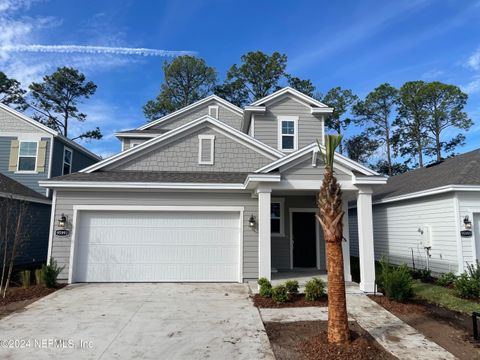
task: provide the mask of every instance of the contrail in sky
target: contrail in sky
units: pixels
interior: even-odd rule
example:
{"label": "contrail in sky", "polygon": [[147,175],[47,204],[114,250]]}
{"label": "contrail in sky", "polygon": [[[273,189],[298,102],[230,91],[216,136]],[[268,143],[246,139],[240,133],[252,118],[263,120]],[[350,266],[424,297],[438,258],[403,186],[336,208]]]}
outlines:
{"label": "contrail in sky", "polygon": [[13,52],[62,53],[74,53],[97,54],[131,55],[167,57],[174,57],[182,55],[192,55],[196,53],[193,51],[177,51],[156,49],[142,48],[117,47],[97,46],[67,45],[38,45],[35,44],[31,45],[6,45],[0,46],[0,51]]}

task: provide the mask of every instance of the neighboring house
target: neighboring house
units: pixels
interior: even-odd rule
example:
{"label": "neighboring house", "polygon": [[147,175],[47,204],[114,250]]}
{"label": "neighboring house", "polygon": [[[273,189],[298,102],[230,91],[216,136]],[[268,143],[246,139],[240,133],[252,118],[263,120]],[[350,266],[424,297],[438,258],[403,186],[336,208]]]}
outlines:
{"label": "neighboring house", "polygon": [[[3,200],[9,199],[8,203],[13,207],[8,210],[11,211],[19,205],[12,203],[25,202],[27,207],[23,221],[22,231],[27,235],[19,244],[17,250],[18,255],[15,259],[15,265],[33,265],[45,263],[47,255],[48,238],[49,230],[51,207],[51,200],[31,189],[4,175],[0,174],[0,200],[2,200],[2,208],[0,209],[0,219],[4,221],[3,217],[7,209],[3,208],[6,204]],[[4,262],[0,259],[0,264]]]}
{"label": "neighboring house", "polygon": [[[53,177],[73,173],[97,162],[101,159],[80,145],[66,138],[59,133],[19,112],[5,105],[0,103],[0,173],[3,183],[8,182],[4,177],[10,178],[8,196],[24,198],[28,190],[28,200],[32,209],[38,216],[32,217],[33,221],[38,223],[38,230],[31,234],[29,243],[33,248],[24,247],[22,256],[35,262],[39,259],[44,262],[47,257],[47,239],[43,230],[43,226],[49,226],[51,209],[50,203],[51,195],[50,190],[40,187],[38,182]],[[43,199],[40,207],[38,198]],[[32,224],[32,231],[36,228]]]}
{"label": "neighboring house", "polygon": [[[429,268],[436,273],[451,272],[460,273],[465,270],[467,264],[471,264],[480,259],[480,149],[453,157],[432,165],[389,178],[387,185],[375,192],[373,199],[374,203],[373,212],[375,256],[378,261],[383,255],[395,264],[405,263],[409,266],[424,269],[427,265],[427,254],[425,247],[430,247]],[[356,208],[351,208],[350,213],[350,225],[351,255],[358,256],[356,229]]]}
{"label": "neighboring house", "polygon": [[[271,272],[301,268],[326,269],[325,246],[321,229],[315,218],[317,194],[320,188],[324,169],[316,142],[324,143],[324,118],[332,113],[333,109],[291,88],[284,88],[241,109],[216,96],[211,96],[136,129],[117,133],[124,151],[76,173],[40,182],[43,187],[54,189],[54,207],[49,252],[65,268],[58,278],[70,282],[149,281],[226,281],[239,282],[260,277],[271,278]],[[335,160],[335,171],[343,189],[345,211],[349,200],[357,199],[359,207],[361,254],[362,290],[374,291],[373,233],[371,211],[372,186],[385,184],[386,178],[338,153]],[[66,216],[68,236],[57,236],[56,220]],[[350,280],[349,243],[344,242],[346,279]],[[348,240],[348,222],[346,218],[344,235]]]}

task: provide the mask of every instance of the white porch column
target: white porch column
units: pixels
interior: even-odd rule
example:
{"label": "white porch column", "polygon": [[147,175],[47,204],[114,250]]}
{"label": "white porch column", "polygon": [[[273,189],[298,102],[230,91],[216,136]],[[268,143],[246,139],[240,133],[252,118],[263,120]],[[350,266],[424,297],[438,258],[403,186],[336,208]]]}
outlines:
{"label": "white porch column", "polygon": [[359,186],[357,198],[358,233],[358,239],[360,267],[360,289],[365,292],[370,293],[375,292],[375,264],[374,251],[373,228],[372,203],[372,189],[367,186]]}
{"label": "white porch column", "polygon": [[259,266],[259,278],[264,277],[271,281],[271,219],[271,189],[269,188],[260,186],[257,190],[258,198],[258,238],[259,260],[258,258]]}
{"label": "white porch column", "polygon": [[344,271],[345,281],[352,281],[351,271],[350,258],[350,248],[349,229],[348,206],[348,201],[344,199],[342,204],[342,208],[344,212],[343,223],[343,235],[344,239],[342,242],[342,249],[344,261]]}

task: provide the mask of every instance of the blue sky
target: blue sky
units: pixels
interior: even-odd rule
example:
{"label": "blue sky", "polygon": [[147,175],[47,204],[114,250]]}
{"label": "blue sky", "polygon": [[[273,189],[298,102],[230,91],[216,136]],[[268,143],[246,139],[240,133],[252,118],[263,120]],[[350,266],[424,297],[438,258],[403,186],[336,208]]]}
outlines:
{"label": "blue sky", "polygon": [[[174,51],[192,51],[216,68],[221,80],[232,63],[238,63],[240,56],[249,51],[261,50],[268,53],[278,51],[288,55],[288,71],[296,76],[311,79],[322,94],[335,85],[350,88],[361,97],[385,81],[399,87],[405,81],[420,79],[429,81],[437,80],[458,85],[471,96],[466,109],[476,124],[468,133],[467,144],[461,152],[480,147],[480,1],[427,0],[417,1],[209,1],[155,1],[85,0],[81,1],[47,0],[0,0],[0,70],[21,81],[25,86],[64,65],[77,67],[99,86],[96,95],[80,107],[89,117],[85,124],[70,124],[74,133],[98,126],[104,131],[105,139],[84,144],[91,150],[105,157],[119,151],[121,145],[112,134],[116,131],[135,127],[145,123],[142,111],[143,103],[157,95],[162,78],[161,66],[166,57],[159,55],[147,56],[141,51],[124,48],[143,48]],[[114,53],[87,53],[88,46],[115,47]],[[76,45],[81,47],[74,52],[53,45]],[[44,45],[43,52],[31,45]]]}

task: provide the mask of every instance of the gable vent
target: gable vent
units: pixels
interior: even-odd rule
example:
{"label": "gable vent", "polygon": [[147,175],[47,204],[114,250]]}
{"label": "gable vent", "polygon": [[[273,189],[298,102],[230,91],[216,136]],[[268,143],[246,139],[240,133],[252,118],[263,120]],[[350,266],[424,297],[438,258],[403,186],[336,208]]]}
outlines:
{"label": "gable vent", "polygon": [[199,150],[198,163],[201,165],[214,165],[214,145],[215,135],[198,135],[199,143]]}

